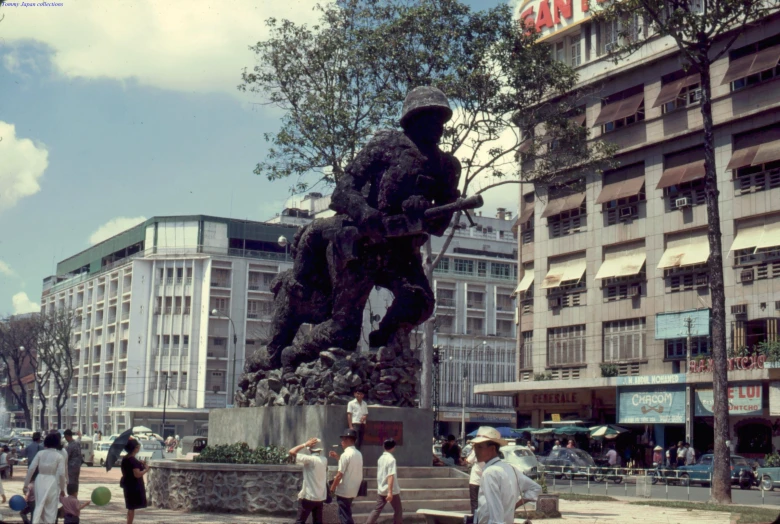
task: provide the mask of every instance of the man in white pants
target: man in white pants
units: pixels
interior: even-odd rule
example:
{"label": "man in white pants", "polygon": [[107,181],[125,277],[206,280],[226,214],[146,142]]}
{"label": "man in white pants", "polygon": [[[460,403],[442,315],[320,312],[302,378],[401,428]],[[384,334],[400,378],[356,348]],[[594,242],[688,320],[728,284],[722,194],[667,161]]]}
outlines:
{"label": "man in white pants", "polygon": [[480,486],[477,511],[473,521],[478,524],[512,524],[514,520],[515,508],[531,501],[536,501],[541,489],[539,485],[525,476],[519,469],[512,466],[499,458],[499,449],[507,444],[506,440],[502,439],[499,432],[491,427],[480,427],[477,431],[477,437],[472,440],[473,448],[475,452],[477,461],[485,463]]}
{"label": "man in white pants", "polygon": [[372,512],[367,519],[366,524],[375,524],[386,504],[390,503],[394,511],[393,524],[403,524],[403,512],[401,498],[401,491],[398,479],[396,463],[396,459],[393,455],[396,446],[396,442],[392,437],[384,441],[383,447],[385,451],[380,457],[378,461],[377,474],[377,504]]}
{"label": "man in white pants", "polygon": [[364,393],[356,389],[354,392],[354,399],[347,404],[347,416],[348,428],[355,430],[357,437],[355,444],[355,448],[359,450],[361,447],[368,415],[368,408],[367,404],[364,400]]}

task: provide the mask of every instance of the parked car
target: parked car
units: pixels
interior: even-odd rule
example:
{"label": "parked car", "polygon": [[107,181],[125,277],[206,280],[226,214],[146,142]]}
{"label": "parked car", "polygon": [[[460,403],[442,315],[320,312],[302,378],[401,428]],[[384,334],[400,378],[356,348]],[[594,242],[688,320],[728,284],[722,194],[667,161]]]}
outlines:
{"label": "parked car", "polygon": [[[95,444],[93,459],[94,464],[101,467],[105,466],[108,452],[111,446],[111,442],[99,442]],[[113,466],[120,466],[122,459],[127,455],[126,451],[122,450],[119,458]]]}
{"label": "parked car", "polygon": [[503,454],[504,460],[508,463],[518,467],[529,478],[538,478],[538,468],[539,464],[537,458],[529,448],[525,446],[515,445],[509,445],[501,447],[499,451]]}
{"label": "parked car", "polygon": [[200,436],[186,436],[181,439],[176,450],[176,458],[191,460],[200,453],[207,446],[208,438]]}
{"label": "parked car", "polygon": [[90,466],[94,466],[94,443],[91,437],[82,436],[80,440],[80,446],[82,454],[82,462]]}
{"label": "parked car", "polygon": [[[715,455],[709,454],[705,454],[700,458],[699,462],[693,465],[677,467],[677,472],[682,486],[697,483],[705,486],[710,484],[712,476],[713,459]],[[750,489],[755,483],[756,476],[745,458],[740,456],[733,455],[730,457],[731,469],[731,485],[738,485],[741,489],[746,490]]]}
{"label": "parked car", "polygon": [[549,455],[541,458],[541,465],[545,474],[553,474],[557,478],[568,479],[575,476],[586,476],[590,470],[595,470],[596,466],[594,459],[587,453],[580,449],[562,448],[557,450],[552,450]]}
{"label": "parked car", "polygon": [[761,490],[768,491],[773,491],[775,487],[780,487],[780,467],[758,467],[756,471],[756,479]]}
{"label": "parked car", "polygon": [[146,439],[137,439],[141,446],[141,448],[138,454],[139,460],[143,460],[144,458],[152,460],[161,460],[164,458],[163,451],[163,445],[155,438],[150,438]]}

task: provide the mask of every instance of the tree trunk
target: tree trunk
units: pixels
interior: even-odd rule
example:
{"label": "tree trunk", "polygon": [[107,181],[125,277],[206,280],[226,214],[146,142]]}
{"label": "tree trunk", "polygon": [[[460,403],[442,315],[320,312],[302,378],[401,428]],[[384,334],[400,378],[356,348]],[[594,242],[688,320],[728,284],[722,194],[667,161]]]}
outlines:
{"label": "tree trunk", "polygon": [[30,428],[32,428],[32,416],[29,408],[27,405],[23,405],[25,406],[22,406],[23,411],[25,420],[25,427]]}
{"label": "tree trunk", "polygon": [[[41,400],[41,409],[39,415],[39,431],[43,432],[44,430],[45,432],[45,420],[46,406],[46,402],[43,400]],[[39,395],[40,397],[40,392]]]}
{"label": "tree trunk", "polygon": [[[434,325],[435,313],[431,318],[425,321],[423,325],[423,343],[421,359],[422,363],[420,406],[423,409],[432,409],[432,396],[433,386],[432,382],[433,374],[433,345]],[[424,245],[424,270],[429,283],[433,286],[433,272],[431,239],[429,237]]]}
{"label": "tree trunk", "polygon": [[[712,487],[712,501],[719,503],[731,503],[730,464],[730,451],[725,443],[729,438],[729,422],[725,298],[721,232],[714,145],[710,71],[709,63],[704,59],[700,69],[702,84],[702,112],[704,132],[705,178],[705,193],[708,221],[710,288],[712,304],[711,321],[711,335],[713,362],[714,434],[714,453]],[[694,416],[692,412],[687,416]]]}

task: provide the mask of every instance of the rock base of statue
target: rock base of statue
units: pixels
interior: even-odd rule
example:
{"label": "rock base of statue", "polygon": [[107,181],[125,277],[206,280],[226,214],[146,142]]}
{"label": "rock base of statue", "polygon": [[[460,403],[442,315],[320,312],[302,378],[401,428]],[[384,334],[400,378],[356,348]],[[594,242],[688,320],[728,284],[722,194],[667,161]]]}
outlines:
{"label": "rock base of statue", "polygon": [[386,406],[411,407],[415,405],[417,377],[421,364],[410,349],[399,353],[389,347],[382,347],[375,353],[351,353],[339,348],[332,348],[321,353],[317,360],[302,364],[294,371],[272,370],[246,374],[242,378],[242,383],[247,386],[236,394],[236,406],[243,407],[323,405],[346,405],[353,397],[353,392],[358,389],[364,392],[368,403]]}

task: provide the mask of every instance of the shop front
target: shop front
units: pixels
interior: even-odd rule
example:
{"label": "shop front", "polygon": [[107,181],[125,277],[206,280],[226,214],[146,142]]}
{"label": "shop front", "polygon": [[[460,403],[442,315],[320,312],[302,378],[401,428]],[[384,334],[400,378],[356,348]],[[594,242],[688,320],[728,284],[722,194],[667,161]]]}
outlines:
{"label": "shop front", "polygon": [[[505,427],[517,427],[517,415],[513,412],[467,411],[465,415],[466,429],[466,434],[482,426]],[[450,434],[458,436],[461,434],[462,412],[455,410],[445,410],[438,412],[438,428],[439,436],[446,436]]]}
{"label": "shop front", "polygon": [[[763,399],[765,398],[762,382],[730,383],[728,390],[730,432],[734,453],[751,458],[759,458],[772,451],[772,431],[770,422],[764,415]],[[695,414],[696,420],[693,445],[696,450],[705,453],[711,451],[714,447],[713,391],[711,386],[696,386],[695,395]]]}

